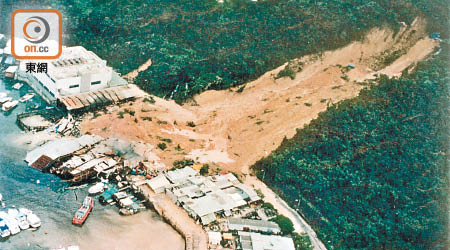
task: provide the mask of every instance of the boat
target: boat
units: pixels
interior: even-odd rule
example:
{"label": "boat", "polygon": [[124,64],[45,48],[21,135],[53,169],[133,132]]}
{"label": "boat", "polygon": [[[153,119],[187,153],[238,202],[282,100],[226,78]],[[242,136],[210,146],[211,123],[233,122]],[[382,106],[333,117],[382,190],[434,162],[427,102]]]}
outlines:
{"label": "boat", "polygon": [[7,93],[3,92],[0,92],[0,98],[2,98],[7,97]]}
{"label": "boat", "polygon": [[32,93],[28,93],[26,94],[19,99],[20,102],[24,102],[29,100],[33,98],[35,95]]}
{"label": "boat", "polygon": [[11,234],[12,235],[14,235],[20,232],[20,228],[17,221],[13,218],[11,217],[6,213],[2,211],[0,213],[0,217],[3,218],[3,219]]}
{"label": "boat", "polygon": [[100,203],[104,205],[113,202],[113,196],[118,190],[114,185],[110,184],[107,185],[107,190],[105,190],[99,198]]}
{"label": "boat", "polygon": [[18,66],[9,66],[5,71],[5,77],[10,78],[15,78],[17,70],[18,70]]}
{"label": "boat", "polygon": [[23,213],[19,212],[16,216],[16,220],[18,221],[19,225],[19,227],[23,230],[25,230],[29,228],[30,226],[29,221],[28,223],[27,215]]}
{"label": "boat", "polygon": [[72,220],[72,223],[79,226],[83,225],[85,221],[90,213],[93,207],[94,203],[94,201],[92,197],[87,196],[84,200],[82,205],[81,206],[77,211],[74,216]]}
{"label": "boat", "polygon": [[98,182],[100,183],[97,183],[89,188],[88,191],[90,195],[94,195],[104,191],[105,185],[103,182]]}
{"label": "boat", "polygon": [[3,104],[2,106],[2,110],[6,112],[9,111],[15,107],[16,107],[19,102],[20,101],[15,100],[13,101],[9,101]]}
{"label": "boat", "polygon": [[20,90],[18,89],[22,88],[23,84],[21,83],[17,83],[15,84],[11,87],[17,90]]}
{"label": "boat", "polygon": [[7,226],[4,218],[0,217],[0,235],[2,238],[6,238],[6,237],[10,236],[11,233],[10,232],[8,227]]}
{"label": "boat", "polygon": [[24,213],[22,214],[28,215],[32,213],[32,211],[26,208],[19,208],[18,211],[19,209],[19,213]]}
{"label": "boat", "polygon": [[4,104],[4,103],[12,101],[12,98],[11,97],[3,96],[5,97],[0,97],[0,105]]}
{"label": "boat", "polygon": [[8,215],[12,218],[15,218],[19,212],[17,209],[12,208],[8,209],[8,213],[7,211]]}
{"label": "boat", "polygon": [[36,228],[40,227],[41,225],[41,221],[39,217],[35,214],[31,212],[32,213],[27,214],[27,221],[31,227]]}
{"label": "boat", "polygon": [[121,208],[119,211],[121,215],[132,215],[138,213],[143,209],[146,207],[142,207],[138,205],[140,204],[134,203],[130,206],[125,208]]}

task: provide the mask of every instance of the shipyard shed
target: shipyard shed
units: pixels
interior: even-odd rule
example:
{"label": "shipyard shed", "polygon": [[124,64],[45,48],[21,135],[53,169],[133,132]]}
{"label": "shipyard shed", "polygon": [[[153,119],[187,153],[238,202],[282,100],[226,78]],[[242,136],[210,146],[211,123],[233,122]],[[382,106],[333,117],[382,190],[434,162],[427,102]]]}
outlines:
{"label": "shipyard shed", "polygon": [[277,223],[271,221],[261,220],[244,219],[238,218],[229,218],[228,221],[228,226],[229,230],[246,231],[255,231],[259,232],[275,234],[279,234],[281,231]]}
{"label": "shipyard shed", "polygon": [[195,170],[190,167],[185,167],[183,168],[178,169],[171,171],[170,171],[167,173],[167,177],[169,181],[175,184],[178,183],[185,181],[190,177],[192,177],[196,175],[197,173]]}
{"label": "shipyard shed", "polygon": [[28,165],[40,170],[47,168],[51,163],[60,158],[71,154],[76,151],[81,149],[87,146],[91,146],[101,141],[102,139],[101,137],[92,135],[85,135],[78,138],[64,138],[52,141],[49,142],[27,153],[25,160],[28,164]]}
{"label": "shipyard shed", "polygon": [[292,238],[284,237],[276,235],[264,235],[257,233],[246,232],[238,231],[239,239],[241,246],[243,250],[269,250],[267,249],[274,250],[295,250],[295,248]]}
{"label": "shipyard shed", "polygon": [[156,193],[162,193],[164,192],[166,187],[170,185],[170,183],[164,175],[159,175],[155,177],[147,182],[151,189]]}

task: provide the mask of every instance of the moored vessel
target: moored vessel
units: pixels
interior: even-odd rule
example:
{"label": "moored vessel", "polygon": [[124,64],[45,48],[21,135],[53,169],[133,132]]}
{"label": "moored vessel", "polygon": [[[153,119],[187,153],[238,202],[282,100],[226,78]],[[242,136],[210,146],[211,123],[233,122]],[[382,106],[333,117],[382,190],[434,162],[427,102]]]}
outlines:
{"label": "moored vessel", "polygon": [[93,208],[94,202],[93,198],[88,196],[88,197],[85,198],[82,205],[81,206],[77,211],[74,216],[72,220],[72,223],[79,226],[83,225],[88,216]]}

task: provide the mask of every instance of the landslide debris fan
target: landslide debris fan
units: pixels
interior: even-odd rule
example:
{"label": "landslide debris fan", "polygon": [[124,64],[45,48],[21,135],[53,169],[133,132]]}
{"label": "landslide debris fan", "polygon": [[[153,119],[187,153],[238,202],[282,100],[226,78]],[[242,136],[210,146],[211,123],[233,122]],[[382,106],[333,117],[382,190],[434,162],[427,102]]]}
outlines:
{"label": "landslide debris fan", "polygon": [[[438,6],[445,6],[442,0],[421,0],[417,1],[403,0],[349,1],[345,0],[325,1],[297,1],[275,0],[270,1],[228,0],[221,4],[216,0],[196,0],[192,1],[178,0],[142,0],[132,1],[62,0],[52,1],[46,0],[39,3],[39,8],[50,7],[60,10],[64,18],[64,43],[68,45],[81,45],[103,58],[120,73],[125,74],[136,69],[150,58],[153,63],[148,69],[140,73],[135,82],[145,90],[162,97],[172,98],[178,101],[183,101],[207,89],[223,89],[243,83],[279,66],[288,61],[309,54],[341,47],[350,42],[362,38],[370,28],[389,25],[395,30],[401,27],[400,22],[410,23],[424,12],[434,16],[436,12],[444,12],[447,8],[432,8]],[[9,16],[13,9],[31,5],[28,1],[4,0],[4,4],[0,10],[0,16]],[[10,28],[5,21],[4,33]],[[442,18],[439,23],[449,23]]]}

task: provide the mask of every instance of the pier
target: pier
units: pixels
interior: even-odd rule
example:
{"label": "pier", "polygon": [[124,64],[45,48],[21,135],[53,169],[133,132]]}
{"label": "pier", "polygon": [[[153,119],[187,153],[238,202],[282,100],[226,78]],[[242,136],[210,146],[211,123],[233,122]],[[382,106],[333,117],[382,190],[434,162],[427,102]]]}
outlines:
{"label": "pier", "polygon": [[156,194],[152,191],[148,185],[142,185],[141,187],[143,192],[147,198],[153,205],[154,208],[161,217],[165,219],[168,223],[184,237],[185,241],[185,250],[203,250],[207,249],[208,242],[207,235],[203,228],[192,219],[184,209],[174,204],[172,200],[164,193]]}

